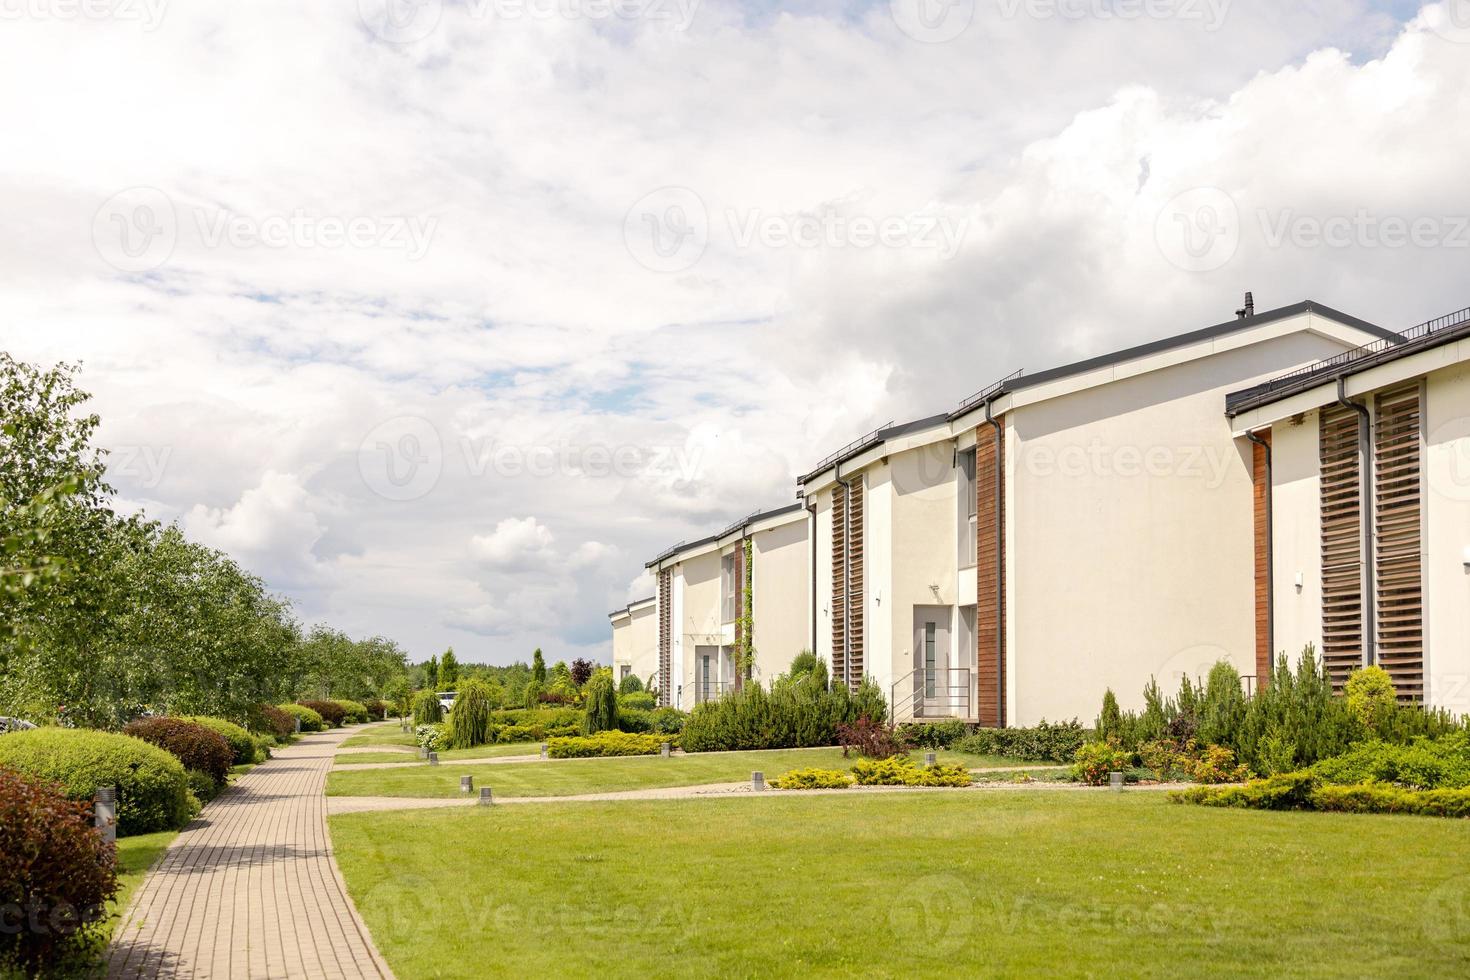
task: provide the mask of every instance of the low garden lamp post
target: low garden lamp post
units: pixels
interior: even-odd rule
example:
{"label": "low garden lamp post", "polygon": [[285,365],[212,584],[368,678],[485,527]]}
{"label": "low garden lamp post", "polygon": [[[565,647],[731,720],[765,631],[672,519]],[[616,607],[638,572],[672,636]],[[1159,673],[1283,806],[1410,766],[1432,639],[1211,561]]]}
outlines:
{"label": "low garden lamp post", "polygon": [[116,803],[116,790],[114,786],[99,786],[94,797],[94,824],[100,830],[103,840],[107,843],[116,843],[117,808]]}
{"label": "low garden lamp post", "polygon": [[460,789],[463,794],[470,794],[473,790],[473,776],[469,775],[462,775],[460,781]]}
{"label": "low garden lamp post", "polygon": [[478,801],[480,806],[493,806],[493,795],[491,787],[481,787]]}

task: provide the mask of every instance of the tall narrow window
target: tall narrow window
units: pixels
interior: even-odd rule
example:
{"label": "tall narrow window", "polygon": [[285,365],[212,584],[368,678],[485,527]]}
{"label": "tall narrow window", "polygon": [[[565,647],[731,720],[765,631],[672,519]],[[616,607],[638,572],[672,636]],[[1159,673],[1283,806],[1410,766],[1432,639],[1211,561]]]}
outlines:
{"label": "tall narrow window", "polygon": [[1408,386],[1377,395],[1374,429],[1375,546],[1374,550],[1375,654],[1377,662],[1390,674],[1401,701],[1422,701],[1424,697],[1424,632],[1422,457],[1421,431],[1422,403],[1419,382]]}
{"label": "tall narrow window", "polygon": [[977,564],[977,495],[975,479],[976,451],[972,449],[959,454],[957,483],[959,520],[958,524],[959,546],[959,561],[962,568]]}
{"label": "tall narrow window", "polygon": [[722,622],[727,623],[734,622],[737,618],[737,585],[735,577],[735,554],[732,552],[723,556],[721,562],[722,606],[723,617]]}
{"label": "tall narrow window", "polygon": [[924,652],[925,674],[925,697],[932,700],[936,697],[937,670],[936,645],[936,624],[928,621],[925,625]]}

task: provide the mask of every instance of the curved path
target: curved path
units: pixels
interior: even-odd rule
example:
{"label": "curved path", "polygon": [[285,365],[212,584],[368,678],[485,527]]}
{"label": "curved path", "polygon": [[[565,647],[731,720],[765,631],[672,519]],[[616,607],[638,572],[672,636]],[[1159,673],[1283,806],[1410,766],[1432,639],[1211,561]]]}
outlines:
{"label": "curved path", "polygon": [[336,748],[354,729],[303,736],[296,744],[277,750],[271,760],[245,773],[179,834],[137,892],[114,935],[107,963],[109,977],[257,977],[392,978],[351,902],[334,861],[326,824],[324,785]]}

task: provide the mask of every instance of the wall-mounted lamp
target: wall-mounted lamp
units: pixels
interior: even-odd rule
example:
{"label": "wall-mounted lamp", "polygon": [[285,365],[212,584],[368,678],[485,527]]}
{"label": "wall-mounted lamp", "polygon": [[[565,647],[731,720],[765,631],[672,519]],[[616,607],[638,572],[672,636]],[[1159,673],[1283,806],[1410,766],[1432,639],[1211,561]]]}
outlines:
{"label": "wall-mounted lamp", "polygon": [[1464,566],[1470,571],[1470,546],[1466,546],[1463,551],[1462,556]]}
{"label": "wall-mounted lamp", "polygon": [[1295,574],[1294,584],[1295,588],[1298,593],[1302,593],[1304,586],[1304,577],[1303,572],[1299,571]]}

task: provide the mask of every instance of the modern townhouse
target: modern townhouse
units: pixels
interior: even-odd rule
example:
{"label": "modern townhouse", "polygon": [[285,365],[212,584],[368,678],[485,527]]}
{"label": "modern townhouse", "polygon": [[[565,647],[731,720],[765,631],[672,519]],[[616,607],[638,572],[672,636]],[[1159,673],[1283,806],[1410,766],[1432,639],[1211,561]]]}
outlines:
{"label": "modern townhouse", "polygon": [[1255,672],[1268,674],[1271,652],[1316,645],[1338,689],[1351,671],[1367,664],[1380,664],[1392,677],[1400,697],[1459,712],[1470,711],[1470,310],[1462,310],[1386,339],[1375,341],[1230,395],[1226,407],[1235,433],[1254,455]]}
{"label": "modern townhouse", "polygon": [[687,709],[739,686],[747,678],[765,683],[785,669],[796,654],[810,646],[808,611],[811,574],[808,516],[798,503],[775,510],[755,513],[702,540],[676,545],[647,564],[655,579],[656,662],[661,703]]}
{"label": "modern townhouse", "polygon": [[798,483],[813,516],[817,569],[813,614],[817,647],[837,676],[854,685],[867,673],[888,691],[896,719],[947,715],[997,727],[1095,715],[1101,691],[1111,686],[1125,704],[1135,701],[1151,675],[1167,685],[1225,658],[1253,677],[1252,457],[1222,412],[1227,394],[1394,334],[1309,301],[1258,315],[1248,306],[1231,321],[1033,375],[1013,374],[971,398],[954,413],[881,429],[827,459]]}
{"label": "modern townhouse", "polygon": [[614,677],[619,683],[630,674],[645,682],[656,676],[658,668],[658,642],[656,597],[647,597],[609,614],[612,630],[612,654]]}

